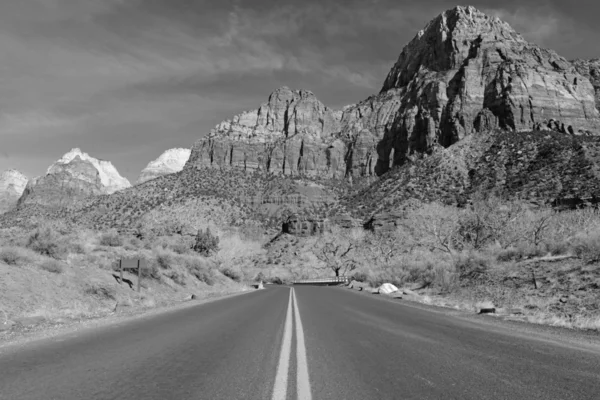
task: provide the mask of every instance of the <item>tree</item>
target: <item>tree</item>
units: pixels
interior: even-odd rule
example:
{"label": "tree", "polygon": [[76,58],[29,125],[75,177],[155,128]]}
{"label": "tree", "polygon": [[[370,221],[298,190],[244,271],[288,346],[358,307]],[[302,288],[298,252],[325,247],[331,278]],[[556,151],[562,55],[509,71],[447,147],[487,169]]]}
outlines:
{"label": "tree", "polygon": [[219,240],[218,236],[212,234],[208,226],[204,232],[200,229],[197,234],[192,249],[196,252],[204,256],[208,256],[215,252],[219,252]]}
{"label": "tree", "polygon": [[321,261],[325,263],[325,268],[331,269],[335,273],[335,277],[339,277],[341,271],[341,276],[345,276],[349,272],[354,270],[357,266],[355,260],[349,256],[354,249],[354,243],[341,239],[331,238],[325,241],[322,247],[313,251],[316,257]]}

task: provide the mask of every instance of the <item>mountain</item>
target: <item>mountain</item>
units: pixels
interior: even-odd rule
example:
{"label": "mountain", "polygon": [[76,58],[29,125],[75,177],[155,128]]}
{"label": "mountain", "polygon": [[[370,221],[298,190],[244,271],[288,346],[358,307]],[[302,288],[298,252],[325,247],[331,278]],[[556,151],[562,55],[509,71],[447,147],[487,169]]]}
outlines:
{"label": "mountain", "polygon": [[19,207],[32,204],[53,207],[63,207],[68,206],[79,200],[92,196],[104,194],[110,194],[130,186],[128,180],[122,177],[110,162],[94,158],[76,148],[70,151],[48,168],[46,175],[34,178],[29,181],[18,203]]}
{"label": "mountain", "polygon": [[380,93],[346,110],[342,122],[348,133],[353,124],[374,133],[379,140],[377,173],[381,174],[394,165],[401,165],[417,153],[431,153],[436,147],[447,147],[470,135],[498,129],[518,132],[534,130],[548,125],[551,118],[557,121],[558,129],[569,134],[597,134],[600,129],[600,114],[596,108],[593,84],[569,62],[555,53],[527,42],[506,23],[487,16],[472,7],[457,7],[443,13],[432,21],[405,46],[386,79]]}
{"label": "mountain", "polygon": [[24,191],[27,184],[28,178],[20,172],[14,169],[10,169],[0,173],[0,214],[1,214],[14,207]]}
{"label": "mountain", "polygon": [[[556,53],[527,42],[505,22],[487,16],[472,7],[456,7],[437,16],[405,46],[377,94],[339,111],[328,108],[308,90],[276,89],[259,108],[239,114],[217,125],[211,132],[198,138],[182,171],[164,175],[110,195],[102,195],[79,202],[62,216],[97,228],[116,227],[124,230],[152,216],[157,225],[165,224],[158,216],[169,215],[171,220],[209,219],[215,208],[208,212],[205,204],[227,205],[237,212],[219,219],[230,225],[252,220],[275,226],[294,213],[297,221],[318,220],[336,214],[369,219],[373,214],[394,213],[412,199],[462,205],[475,194],[487,191],[510,197],[517,196],[539,204],[559,201],[564,198],[600,197],[600,147],[600,112],[598,108],[598,61],[568,61]],[[161,158],[147,169],[164,171]],[[98,183],[89,173],[89,189]],[[43,210],[36,209],[35,215],[43,215]]]}
{"label": "mountain", "polygon": [[136,184],[140,184],[157,177],[181,171],[190,157],[191,149],[175,148],[166,151],[155,160],[149,163],[142,171],[136,183]]}
{"label": "mountain", "polygon": [[110,194],[131,186],[130,182],[126,178],[122,177],[110,161],[100,160],[90,156],[86,153],[82,152],[79,148],[74,148],[64,155],[51,166],[49,168],[47,173],[50,174],[53,168],[59,165],[66,165],[68,164],[77,157],[84,161],[90,162],[98,172],[102,185],[107,193]]}
{"label": "mountain", "polygon": [[572,62],[574,66],[579,73],[584,76],[590,80],[595,89],[595,94],[596,108],[600,111],[600,59],[596,59],[592,60],[576,60]]}
{"label": "mountain", "polygon": [[341,112],[332,110],[323,105],[312,92],[304,90],[294,90],[284,87],[275,91],[269,96],[268,101],[255,110],[242,113],[229,120],[222,122],[206,137],[199,140],[194,144],[187,167],[240,168],[246,171],[258,171],[286,175],[293,175],[343,177],[346,172],[344,164],[345,144],[334,135],[340,131]]}

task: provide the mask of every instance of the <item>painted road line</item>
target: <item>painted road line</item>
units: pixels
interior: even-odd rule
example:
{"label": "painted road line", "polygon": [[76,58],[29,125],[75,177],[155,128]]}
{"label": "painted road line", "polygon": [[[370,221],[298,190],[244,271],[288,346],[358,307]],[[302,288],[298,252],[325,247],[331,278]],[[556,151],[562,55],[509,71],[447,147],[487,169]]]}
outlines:
{"label": "painted road line", "polygon": [[272,400],[286,400],[288,383],[288,375],[290,359],[292,339],[292,303],[293,289],[290,289],[290,292],[285,322],[284,331],[281,349],[272,396]]}
{"label": "painted road line", "polygon": [[302,323],[295,293],[292,288],[296,332],[297,354],[297,400],[312,400],[307,360],[305,343]]}

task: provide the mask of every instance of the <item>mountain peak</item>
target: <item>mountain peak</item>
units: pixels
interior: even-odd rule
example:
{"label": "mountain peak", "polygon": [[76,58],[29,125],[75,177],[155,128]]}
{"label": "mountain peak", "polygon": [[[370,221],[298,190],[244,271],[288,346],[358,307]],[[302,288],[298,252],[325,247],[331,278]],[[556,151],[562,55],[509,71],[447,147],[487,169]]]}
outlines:
{"label": "mountain peak", "polygon": [[83,161],[90,162],[98,171],[103,186],[105,186],[108,193],[112,193],[116,191],[124,189],[131,186],[130,182],[125,178],[121,176],[111,162],[95,158],[84,152],[79,148],[73,148],[68,152],[66,153],[58,160],[47,169],[47,174],[50,174],[55,168],[57,166],[69,164],[77,158]]}
{"label": "mountain peak", "polygon": [[403,49],[396,63],[385,81],[382,92],[395,88],[407,86],[421,71],[443,72],[458,68],[470,59],[476,57],[480,48],[484,46],[497,48],[501,56],[504,48],[521,48],[528,45],[527,41],[508,24],[496,17],[491,17],[471,6],[458,6],[442,13],[426,25]]}
{"label": "mountain peak", "polygon": [[181,171],[190,157],[191,149],[179,148],[175,148],[164,151],[156,160],[149,163],[142,171],[136,183],[136,184],[140,184],[157,177]]}

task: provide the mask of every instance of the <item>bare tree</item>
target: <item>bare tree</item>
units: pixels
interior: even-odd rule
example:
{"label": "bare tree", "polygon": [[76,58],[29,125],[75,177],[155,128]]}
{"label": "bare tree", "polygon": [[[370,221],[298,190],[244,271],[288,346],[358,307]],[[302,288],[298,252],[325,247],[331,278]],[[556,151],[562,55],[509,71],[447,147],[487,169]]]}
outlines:
{"label": "bare tree", "polygon": [[325,268],[331,269],[334,272],[336,277],[343,276],[357,268],[357,264],[354,259],[349,256],[355,248],[353,243],[344,241],[339,239],[332,238],[332,239],[327,240],[321,248],[312,251],[319,260],[325,263]]}

